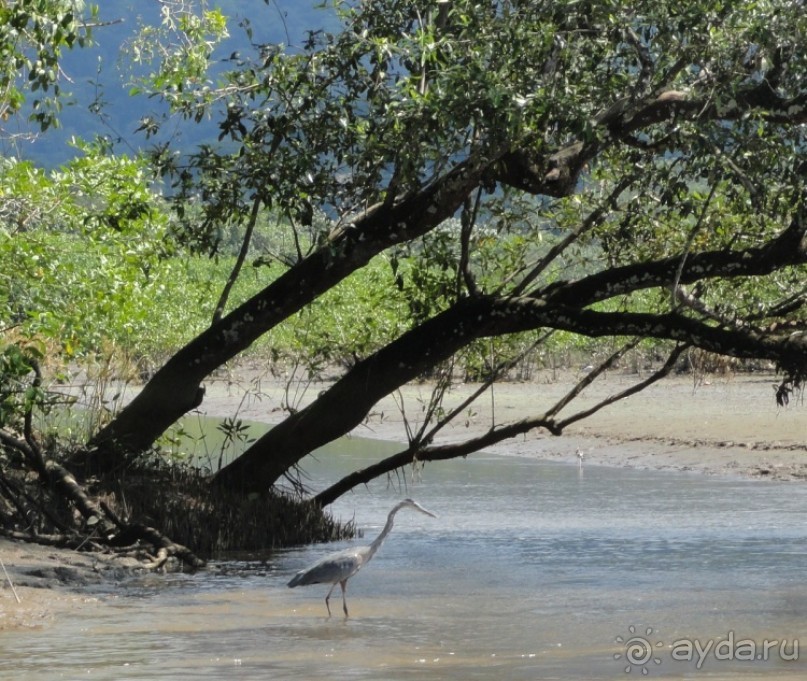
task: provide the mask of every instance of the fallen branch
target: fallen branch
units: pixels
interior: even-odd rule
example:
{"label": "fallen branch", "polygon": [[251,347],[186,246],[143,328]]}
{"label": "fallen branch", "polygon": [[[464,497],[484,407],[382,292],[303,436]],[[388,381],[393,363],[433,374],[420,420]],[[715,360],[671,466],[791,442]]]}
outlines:
{"label": "fallen branch", "polygon": [[[75,550],[77,550],[79,546],[87,544],[87,539],[76,534],[45,534],[0,528],[0,536],[4,536],[10,539],[52,547]],[[101,545],[93,542],[89,544],[96,550],[101,550],[105,547]]]}
{"label": "fallen branch", "polygon": [[[161,568],[169,558],[174,556],[192,569],[199,569],[206,564],[189,549],[174,542],[153,527],[122,521],[103,500],[97,502],[65,467],[53,460],[44,457],[31,436],[24,442],[0,430],[0,442],[21,452],[29,466],[35,468],[42,483],[53,493],[68,502],[80,515],[91,530],[89,534],[64,522],[44,503],[32,498],[23,484],[6,475],[0,475],[0,496],[10,504],[19,519],[18,529],[0,528],[0,535],[23,541],[78,550],[89,546],[96,550],[102,550],[107,547],[114,551],[119,547],[133,545],[139,542],[149,543],[160,558],[157,564],[153,561],[147,564],[147,568]],[[53,527],[60,530],[61,534],[40,534],[30,520],[32,511],[37,516],[45,516]],[[146,547],[140,550],[146,554]]]}

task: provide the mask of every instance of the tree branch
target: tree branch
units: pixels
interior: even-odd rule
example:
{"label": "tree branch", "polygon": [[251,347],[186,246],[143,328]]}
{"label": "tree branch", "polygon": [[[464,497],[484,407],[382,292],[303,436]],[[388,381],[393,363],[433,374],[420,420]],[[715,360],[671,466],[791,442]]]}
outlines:
{"label": "tree branch", "polygon": [[90,470],[112,470],[125,467],[130,457],[146,450],[162,432],[184,414],[201,403],[203,392],[200,383],[211,372],[249,346],[263,334],[363,266],[384,249],[426,233],[454,214],[464,201],[468,193],[478,186],[483,174],[499,152],[480,148],[467,159],[417,193],[406,197],[388,208],[379,204],[368,209],[352,222],[334,231],[323,245],[260,292],[214,324],[177,352],[152,378],[138,395],[104,428],[93,437],[88,448],[74,459],[72,464]]}
{"label": "tree branch", "polygon": [[589,417],[598,411],[616,402],[638,393],[642,391],[654,383],[668,376],[673,369],[683,351],[690,346],[686,344],[680,344],[672,351],[664,365],[657,371],[652,374],[646,379],[615,395],[609,397],[590,408],[579,412],[561,421],[557,422],[557,428],[562,431],[571,424]]}
{"label": "tree branch", "polygon": [[212,317],[212,324],[216,324],[221,320],[229,298],[230,293],[239,275],[249,251],[261,204],[261,201],[257,196],[253,201],[249,219],[246,228],[241,247],[235,263],[226,281]]}
{"label": "tree branch", "polygon": [[688,284],[699,280],[720,277],[739,277],[762,276],[787,266],[807,264],[807,226],[804,222],[804,215],[798,214],[781,234],[763,246],[736,251],[732,250],[708,251],[689,255],[683,268],[679,269],[682,258],[680,253],[668,258],[607,269],[575,281],[563,281],[549,286],[537,293],[552,304],[571,304],[577,306],[583,301],[588,305],[616,296],[654,287],[671,287],[677,278],[679,283]]}
{"label": "tree branch", "polygon": [[496,167],[495,177],[498,181],[532,194],[559,197],[568,196],[575,192],[582,169],[606,146],[631,138],[634,133],[663,122],[677,119],[727,121],[738,120],[750,112],[757,111],[765,115],[765,121],[773,124],[802,125],[807,122],[807,93],[788,98],[780,95],[764,81],[756,85],[739,91],[733,99],[719,105],[707,98],[676,90],[667,90],[651,98],[642,100],[632,105],[629,101],[618,101],[595,121],[600,130],[606,133],[607,142],[575,142],[549,154],[524,148],[515,150],[506,155]]}
{"label": "tree branch", "polygon": [[[723,328],[709,325],[675,312],[661,314],[617,312],[599,312],[569,308],[554,307],[550,310],[554,319],[552,325],[556,328],[591,337],[628,335],[669,340],[687,343],[718,354],[725,354],[740,358],[764,358],[776,362],[784,368],[807,367],[807,336],[800,333],[778,333],[760,331],[749,328]],[[524,311],[523,318],[509,327],[513,330],[525,330],[550,324],[545,306],[538,304],[533,312]],[[521,305],[528,307],[535,301],[511,301],[513,316],[520,315],[515,309]]]}
{"label": "tree branch", "polygon": [[572,230],[562,239],[551,247],[546,254],[522,279],[512,291],[512,295],[521,295],[562,253],[583,236],[601,223],[606,216],[608,208],[612,208],[618,198],[634,181],[635,175],[631,174],[617,183],[609,194],[581,223],[576,229]]}
{"label": "tree branch", "polygon": [[[680,346],[673,351],[664,366],[645,380],[601,402],[589,409],[578,413],[558,423],[551,417],[581,392],[584,386],[577,385],[570,400],[560,400],[563,404],[552,409],[540,416],[526,419],[503,426],[495,426],[483,435],[459,443],[431,446],[412,446],[377,463],[346,476],[314,497],[314,502],[321,506],[328,505],[351,489],[411,463],[443,460],[464,457],[488,447],[538,428],[544,428],[555,435],[560,435],[565,427],[576,421],[591,415],[602,408],[637,393],[669,374],[685,346]],[[628,344],[617,353],[601,364],[599,369],[603,370],[620,355],[627,351],[632,344]],[[580,383],[590,384],[584,380]]]}
{"label": "tree branch", "polygon": [[543,416],[548,419],[553,418],[577,397],[601,375],[629,351],[637,346],[641,339],[637,338],[624,345],[580,380],[573,388],[570,392],[561,399],[550,409]]}

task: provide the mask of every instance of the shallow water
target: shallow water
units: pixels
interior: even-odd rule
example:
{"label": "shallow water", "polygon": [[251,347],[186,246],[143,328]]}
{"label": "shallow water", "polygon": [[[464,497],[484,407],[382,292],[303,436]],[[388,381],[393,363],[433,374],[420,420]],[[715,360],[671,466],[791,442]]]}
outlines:
{"label": "shallow water", "polygon": [[[803,578],[807,557],[807,486],[706,477],[695,475],[574,466],[516,458],[480,455],[469,460],[428,465],[417,477],[377,482],[340,500],[333,508],[336,517],[355,518],[367,544],[382,527],[389,508],[403,496],[412,496],[440,516],[436,520],[407,510],[397,515],[395,529],[372,563],[348,583],[349,620],[342,618],[338,594],[332,599],[334,618],[326,617],[324,585],[289,590],[284,585],[296,570],[351,542],[281,551],[258,561],[218,561],[199,575],[144,576],[100,595],[103,607],[87,607],[40,630],[7,632],[0,636],[0,679],[309,679],[607,679],[642,676],[643,669],[653,678],[803,678],[807,670],[807,584]],[[384,445],[349,439],[305,465],[313,487],[377,456]],[[631,646],[640,637],[654,646],[648,653]]]}

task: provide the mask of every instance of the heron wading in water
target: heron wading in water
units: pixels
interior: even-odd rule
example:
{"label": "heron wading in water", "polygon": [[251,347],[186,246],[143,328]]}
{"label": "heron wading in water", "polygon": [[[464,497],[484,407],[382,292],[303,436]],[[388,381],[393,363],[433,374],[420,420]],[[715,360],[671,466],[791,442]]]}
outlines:
{"label": "heron wading in water", "polygon": [[343,602],[343,610],[347,618],[348,610],[346,602],[346,584],[348,579],[354,575],[367,563],[371,560],[393,527],[395,514],[406,507],[436,518],[435,514],[427,510],[412,499],[407,498],[400,502],[390,511],[384,528],[375,540],[368,546],[354,547],[328,555],[309,568],[300,571],[288,582],[288,587],[293,588],[299,586],[322,583],[332,585],[325,599],[329,617],[331,615],[329,599],[337,583],[341,586]]}

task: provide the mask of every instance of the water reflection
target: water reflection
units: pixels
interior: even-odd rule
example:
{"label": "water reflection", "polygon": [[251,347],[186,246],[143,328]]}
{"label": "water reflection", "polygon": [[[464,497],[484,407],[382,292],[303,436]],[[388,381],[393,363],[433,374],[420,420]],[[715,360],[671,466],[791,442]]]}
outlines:
{"label": "water reflection", "polygon": [[[334,514],[355,520],[366,536],[356,542],[367,545],[381,528],[393,503],[409,494],[441,516],[437,521],[418,514],[399,514],[395,529],[373,562],[349,583],[351,619],[325,617],[325,585],[289,590],[284,584],[296,570],[351,542],[281,551],[260,561],[220,561],[204,574],[142,577],[102,597],[104,606],[83,608],[74,621],[63,620],[38,632],[5,632],[0,639],[0,678],[11,681],[40,678],[151,679],[355,678],[360,679],[611,679],[624,677],[630,627],[658,647],[659,665],[650,661],[652,678],[804,678],[804,661],[707,659],[699,669],[692,663],[671,660],[671,644],[684,638],[718,642],[732,632],[738,638],[803,640],[807,660],[807,589],[804,585],[806,488],[796,485],[710,478],[694,475],[607,469],[586,464],[583,476],[577,466],[484,455],[464,461],[430,465],[401,488],[379,481],[338,501]],[[352,440],[305,463],[314,487],[383,454],[380,444]],[[645,665],[633,665],[632,675],[640,675]]]}

